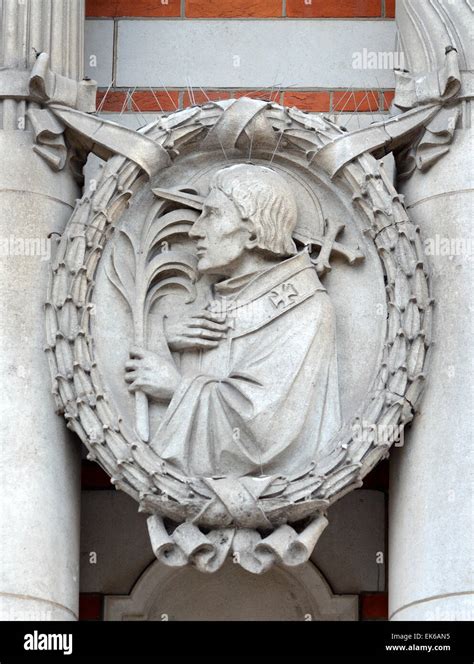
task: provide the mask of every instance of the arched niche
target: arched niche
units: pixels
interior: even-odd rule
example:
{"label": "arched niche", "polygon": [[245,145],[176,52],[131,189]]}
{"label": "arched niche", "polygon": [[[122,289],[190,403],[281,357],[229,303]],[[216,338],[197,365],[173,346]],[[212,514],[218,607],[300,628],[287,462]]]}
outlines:
{"label": "arched niche", "polygon": [[110,595],[105,598],[105,621],[216,620],[225,621],[238,620],[279,620],[283,621],[314,620],[337,621],[358,619],[358,597],[354,595],[334,595],[324,577],[315,565],[310,562],[296,568],[275,567],[263,575],[254,575],[228,560],[219,571],[209,575],[201,573],[189,566],[177,569],[166,567],[157,561],[151,564],[139,578],[129,595]]}

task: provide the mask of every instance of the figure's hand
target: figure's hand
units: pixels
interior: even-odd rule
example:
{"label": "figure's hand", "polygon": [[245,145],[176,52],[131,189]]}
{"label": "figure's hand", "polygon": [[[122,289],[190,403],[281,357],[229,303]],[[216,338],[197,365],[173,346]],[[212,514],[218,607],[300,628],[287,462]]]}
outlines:
{"label": "figure's hand", "polygon": [[130,352],[131,360],[127,361],[125,365],[125,381],[130,384],[129,391],[134,392],[138,390],[142,391],[148,395],[151,399],[159,401],[170,401],[180,380],[180,375],[173,361],[168,358],[143,349],[139,347],[133,347]]}
{"label": "figure's hand", "polygon": [[204,310],[183,319],[174,321],[169,319],[165,319],[164,324],[165,334],[169,348],[173,351],[202,350],[208,350],[217,347],[219,343],[226,335],[229,326],[226,320],[225,314],[218,314]]}

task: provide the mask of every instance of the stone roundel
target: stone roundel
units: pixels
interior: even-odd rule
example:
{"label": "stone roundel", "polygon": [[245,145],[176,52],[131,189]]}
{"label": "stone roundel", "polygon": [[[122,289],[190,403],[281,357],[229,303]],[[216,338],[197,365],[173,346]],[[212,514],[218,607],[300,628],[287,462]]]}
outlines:
{"label": "stone roundel", "polygon": [[[94,192],[87,192],[78,203],[59,242],[53,260],[46,306],[46,347],[57,410],[89,449],[88,458],[99,463],[111,478],[111,483],[137,500],[141,511],[180,523],[190,521],[204,528],[243,527],[233,515],[231,498],[228,506],[217,500],[209,485],[198,477],[186,477],[164,461],[140,438],[118,412],[97,358],[91,328],[95,274],[104,249],[127,206],[140,189],[151,185],[140,166],[119,155],[108,159]],[[344,164],[337,176],[352,196],[352,204],[365,219],[365,233],[375,246],[383,269],[387,315],[383,352],[369,392],[349,421],[345,422],[331,442],[327,453],[298,477],[276,479],[256,498],[249,498],[246,528],[270,529],[322,515],[332,503],[352,489],[361,486],[363,477],[386,455],[394,439],[386,434],[389,429],[400,431],[412,419],[423,388],[431,330],[432,302],[419,229],[410,222],[402,200],[380,162],[366,152]],[[140,130],[167,150],[172,162],[179,161],[181,153],[219,148],[226,152],[247,150],[245,129],[253,125],[253,140],[277,162],[297,153],[309,172],[316,167],[315,155],[345,132],[328,119],[315,117],[271,103],[258,102],[255,114],[231,136],[222,131],[222,117],[233,107],[224,101],[179,111]]]}

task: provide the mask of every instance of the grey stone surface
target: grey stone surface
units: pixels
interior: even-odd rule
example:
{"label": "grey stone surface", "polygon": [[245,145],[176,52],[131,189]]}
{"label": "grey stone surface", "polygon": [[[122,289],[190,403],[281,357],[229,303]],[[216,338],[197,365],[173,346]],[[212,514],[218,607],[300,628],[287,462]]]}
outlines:
{"label": "grey stone surface", "polygon": [[[143,572],[155,559],[148,537],[145,515],[138,513],[135,501],[122,493],[110,490],[82,491],[81,514],[81,553],[80,586],[81,592],[128,595]],[[329,523],[311,559],[323,574],[333,593],[342,594],[381,591],[385,588],[385,564],[376,562],[379,551],[384,559],[385,516],[384,495],[374,490],[359,490],[345,497],[331,509]],[[199,577],[205,582],[209,577],[198,572]],[[244,571],[244,578],[250,575]],[[262,578],[269,579],[266,573]],[[94,552],[98,556],[95,562]]]}
{"label": "grey stone surface", "polygon": [[[392,620],[474,620],[473,570],[474,530],[472,504],[473,430],[472,353],[473,344],[472,289],[472,237],[473,185],[472,101],[457,101],[454,97],[449,108],[457,108],[459,115],[451,143],[447,143],[443,156],[424,172],[417,168],[402,186],[410,216],[420,227],[433,277],[433,295],[436,300],[433,333],[436,343],[432,350],[430,375],[420,412],[406,438],[405,446],[394,455],[390,496],[389,613]],[[419,84],[418,92],[423,89],[423,81],[434,81],[433,73],[446,66],[445,46],[450,44],[456,48],[461,86],[459,95],[468,94],[466,69],[473,69],[470,30],[472,15],[467,3],[426,3],[421,7],[411,0],[399,0],[397,7],[398,22],[410,67]],[[456,25],[454,34],[447,26]]]}
{"label": "grey stone surface", "polygon": [[385,513],[386,507],[384,494],[378,491],[361,489],[345,497],[333,506],[329,512],[329,526],[322,536],[312,555],[311,559],[325,576],[333,591],[337,593],[379,592],[385,590],[386,562],[386,549],[385,542],[386,524]]}
{"label": "grey stone surface", "polygon": [[331,113],[325,114],[337,124],[344,127],[351,132],[366,128],[375,122],[379,122],[388,119],[388,113],[368,112],[359,113],[355,112],[353,113]]}
{"label": "grey stone surface", "polygon": [[82,491],[81,497],[80,592],[95,592],[117,594],[128,594],[142,572],[155,558],[149,542],[145,515],[138,513],[136,502],[125,494],[114,490]]}
{"label": "grey stone surface", "polygon": [[[141,113],[137,112],[111,113],[102,112],[98,116],[104,119],[108,120],[135,130],[136,130],[164,115],[158,112],[156,113]],[[92,158],[95,155],[91,155]]]}
{"label": "grey stone surface", "polygon": [[[120,20],[118,24],[117,65],[117,86],[185,87],[189,86],[234,87],[277,87],[296,86],[314,88],[339,88],[393,87],[393,74],[392,70],[356,69],[352,67],[354,53],[363,52],[364,48],[377,52],[393,51],[395,46],[395,29],[393,21],[301,21],[288,19],[284,21],[270,20],[263,21],[173,20],[162,21]],[[103,29],[106,40],[108,27],[95,27],[87,48],[92,51],[99,48]]]}
{"label": "grey stone surface", "polygon": [[[68,169],[53,172],[44,157],[50,156],[46,149],[42,157],[34,151],[34,135],[25,112],[32,107],[30,101],[18,100],[13,96],[0,101],[0,243],[0,371],[2,378],[2,394],[0,400],[0,484],[2,495],[0,506],[0,620],[76,620],[78,608],[79,557],[79,449],[55,411],[54,399],[44,381],[49,369],[45,351],[43,298],[48,281],[48,261],[55,246],[54,237],[61,233],[80,191]],[[76,89],[76,80],[82,77],[82,37],[83,1],[66,4],[4,0],[1,7],[0,28],[2,75],[13,69],[11,81],[24,79],[33,65],[41,65],[34,52],[45,51],[49,53],[48,85],[56,74],[70,77],[69,88]],[[46,17],[44,10],[47,4],[52,12]],[[3,87],[2,93],[8,97],[9,90]]]}
{"label": "grey stone surface", "polygon": [[422,227],[425,246],[433,272],[433,292],[437,302],[434,332],[437,342],[431,358],[432,380],[427,387],[422,409],[406,439],[406,444],[394,457],[390,521],[390,612],[394,620],[472,620],[474,616],[473,569],[474,532],[472,513],[473,423],[472,361],[470,357],[472,346],[472,212],[473,208],[472,167],[461,167],[467,154],[472,156],[472,130],[462,129],[456,132],[454,145],[429,174],[415,173],[404,188],[410,215]]}
{"label": "grey stone surface", "polygon": [[114,50],[113,46],[114,34],[114,21],[110,20],[88,20],[85,22],[84,43],[84,70],[85,74],[97,82],[99,86],[103,86],[107,87],[112,81],[113,69],[113,58]]}
{"label": "grey stone surface", "polygon": [[219,571],[209,577],[190,567],[178,570],[165,567],[157,561],[146,570],[137,582],[129,596],[109,596],[105,598],[104,614],[106,620],[124,621],[133,620],[161,621],[166,620],[226,621],[233,620],[246,620],[251,621],[268,620],[285,621],[356,620],[358,615],[358,597],[349,595],[334,595],[319,570],[310,562],[290,570],[278,566],[257,579],[228,559]]}

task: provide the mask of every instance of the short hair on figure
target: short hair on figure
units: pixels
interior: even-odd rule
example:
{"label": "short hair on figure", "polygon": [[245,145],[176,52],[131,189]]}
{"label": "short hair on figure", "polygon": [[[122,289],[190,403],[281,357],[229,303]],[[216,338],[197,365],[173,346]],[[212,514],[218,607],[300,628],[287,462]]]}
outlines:
{"label": "short hair on figure", "polygon": [[297,204],[292,190],[284,178],[274,170],[265,166],[249,164],[236,164],[222,169],[215,173],[211,182],[211,188],[218,189],[233,201],[243,218],[251,221],[254,226],[258,248],[280,256],[289,256],[296,253],[296,247],[292,238],[292,234],[297,222]]}

